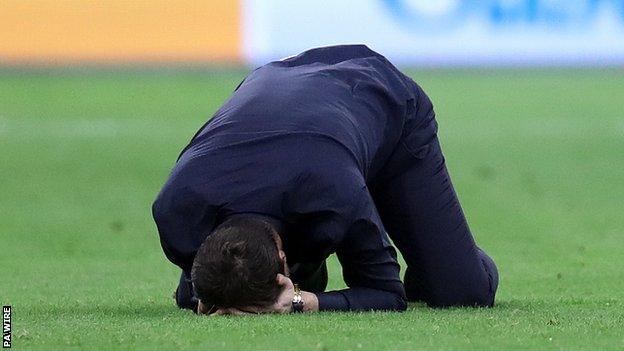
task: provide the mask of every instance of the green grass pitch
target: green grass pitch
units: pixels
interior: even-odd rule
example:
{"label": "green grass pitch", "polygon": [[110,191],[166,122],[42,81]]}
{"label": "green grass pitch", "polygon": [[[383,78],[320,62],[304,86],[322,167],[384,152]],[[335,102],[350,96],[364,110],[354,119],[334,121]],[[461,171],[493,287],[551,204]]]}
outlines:
{"label": "green grass pitch", "polygon": [[[436,105],[441,139],[453,179],[477,242],[498,262],[501,280],[495,309],[431,309],[412,303],[406,313],[327,313],[303,315],[243,317],[199,317],[176,308],[171,298],[179,273],[162,255],[150,211],[151,203],[166,178],[180,149],[242,79],[244,71],[212,70],[106,70],[81,68],[72,70],[0,69],[0,303],[13,305],[13,348],[18,349],[44,349],[301,350],[382,350],[437,349],[460,350],[550,349],[609,350],[624,349],[624,73],[621,69],[537,69],[412,71],[411,75],[424,87]],[[330,288],[343,287],[337,261],[330,259]]]}

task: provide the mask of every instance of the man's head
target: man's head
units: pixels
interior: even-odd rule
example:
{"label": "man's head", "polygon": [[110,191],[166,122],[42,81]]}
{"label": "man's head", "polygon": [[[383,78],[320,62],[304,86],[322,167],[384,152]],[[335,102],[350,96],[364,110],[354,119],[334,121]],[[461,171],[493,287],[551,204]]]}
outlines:
{"label": "man's head", "polygon": [[237,215],[227,220],[216,228],[205,240],[196,255],[192,269],[192,280],[194,288],[200,300],[207,305],[214,305],[219,308],[225,308],[247,306],[265,306],[270,305],[276,301],[281,291],[281,287],[276,280],[278,273],[284,274],[286,269],[285,256],[281,248],[281,241],[275,227],[269,222],[258,216]]}

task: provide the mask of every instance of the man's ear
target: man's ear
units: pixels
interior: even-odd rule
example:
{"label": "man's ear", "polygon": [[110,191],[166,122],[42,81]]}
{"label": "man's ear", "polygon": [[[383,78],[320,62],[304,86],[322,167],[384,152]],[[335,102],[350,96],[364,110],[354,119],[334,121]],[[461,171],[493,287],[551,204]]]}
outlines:
{"label": "man's ear", "polygon": [[283,274],[287,276],[291,275],[290,274],[289,267],[287,261],[286,255],[284,251],[282,250],[278,250],[278,256],[283,266]]}
{"label": "man's ear", "polygon": [[283,251],[283,243],[281,238],[278,233],[274,233],[272,237],[274,242],[275,242],[277,249],[281,251],[282,249]]}

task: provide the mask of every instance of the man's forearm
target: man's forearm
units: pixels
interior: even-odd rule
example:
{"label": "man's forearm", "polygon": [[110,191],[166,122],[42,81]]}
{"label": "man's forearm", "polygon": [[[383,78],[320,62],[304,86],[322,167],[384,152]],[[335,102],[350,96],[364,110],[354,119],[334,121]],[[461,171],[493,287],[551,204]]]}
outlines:
{"label": "man's forearm", "polygon": [[319,311],[368,311],[375,310],[398,311],[404,311],[407,306],[405,298],[402,294],[383,290],[356,287],[337,291],[324,292],[317,295]]}

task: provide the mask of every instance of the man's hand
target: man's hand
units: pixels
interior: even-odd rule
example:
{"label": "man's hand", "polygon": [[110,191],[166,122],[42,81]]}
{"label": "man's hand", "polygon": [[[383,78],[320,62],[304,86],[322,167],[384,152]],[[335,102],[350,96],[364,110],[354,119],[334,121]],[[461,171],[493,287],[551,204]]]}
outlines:
{"label": "man's hand", "polygon": [[292,312],[292,303],[294,295],[294,285],[291,280],[291,279],[282,274],[278,274],[276,279],[278,284],[282,287],[282,291],[277,300],[276,303],[269,307],[269,313],[280,313],[278,314],[288,313]]}

